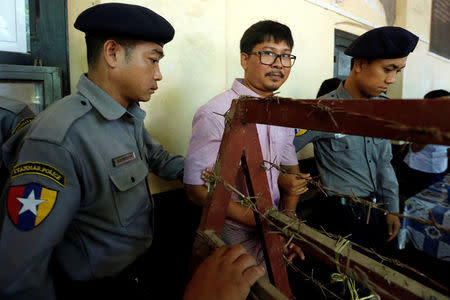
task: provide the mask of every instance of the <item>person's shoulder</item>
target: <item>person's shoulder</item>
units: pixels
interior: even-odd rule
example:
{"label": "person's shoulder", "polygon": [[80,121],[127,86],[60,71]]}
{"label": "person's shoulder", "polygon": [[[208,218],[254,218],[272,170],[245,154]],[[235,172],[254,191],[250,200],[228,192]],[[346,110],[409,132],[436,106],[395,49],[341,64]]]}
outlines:
{"label": "person's shoulder", "polygon": [[15,115],[16,115],[20,114],[23,110],[27,108],[27,104],[18,100],[2,97],[0,95],[0,109],[7,111]]}
{"label": "person's shoulder", "polygon": [[196,116],[210,115],[214,115],[218,117],[226,113],[229,109],[231,105],[233,99],[237,98],[236,94],[231,89],[217,95],[198,108],[197,113],[196,111]]}
{"label": "person's shoulder", "polygon": [[336,90],[338,89],[334,90],[318,98],[319,99],[337,99],[338,97],[338,90]]}
{"label": "person's shoulder", "polygon": [[29,133],[27,137],[31,139],[47,141],[51,143],[60,144],[62,143],[69,130],[75,123],[80,121],[84,115],[88,114],[91,111],[92,107],[89,101],[80,94],[76,93],[57,101],[40,114],[38,116],[33,122]]}
{"label": "person's shoulder", "polygon": [[208,110],[220,108],[229,108],[233,99],[237,98],[239,97],[235,95],[237,94],[231,90],[227,90],[210,99],[210,100],[200,107],[200,109],[204,110]]}

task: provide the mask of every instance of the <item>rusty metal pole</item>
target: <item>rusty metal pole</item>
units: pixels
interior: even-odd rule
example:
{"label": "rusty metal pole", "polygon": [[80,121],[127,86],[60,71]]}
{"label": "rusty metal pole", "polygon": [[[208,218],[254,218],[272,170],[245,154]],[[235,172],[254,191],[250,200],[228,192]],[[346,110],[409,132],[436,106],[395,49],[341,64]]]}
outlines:
{"label": "rusty metal pole", "polygon": [[[260,165],[264,162],[262,156],[260,144],[255,124],[244,124],[235,117],[236,104],[234,101],[227,117],[228,119],[219,152],[214,171],[224,181],[231,184],[235,183],[238,169],[241,163],[241,159],[244,155],[245,159],[244,163],[248,168],[248,172],[251,178],[249,187],[250,196],[257,196],[259,199],[256,204],[261,214],[273,207],[271,196],[268,186],[266,172]],[[283,256],[282,246],[278,235],[268,233],[269,230],[268,225],[264,220],[258,220],[259,216],[255,215],[263,237],[262,245],[265,254],[267,271],[275,286],[288,297],[292,297]],[[199,230],[213,230],[219,237],[221,235],[226,216],[227,207],[231,198],[231,193],[222,182],[218,182],[209,197],[210,200],[204,208],[200,225]]]}

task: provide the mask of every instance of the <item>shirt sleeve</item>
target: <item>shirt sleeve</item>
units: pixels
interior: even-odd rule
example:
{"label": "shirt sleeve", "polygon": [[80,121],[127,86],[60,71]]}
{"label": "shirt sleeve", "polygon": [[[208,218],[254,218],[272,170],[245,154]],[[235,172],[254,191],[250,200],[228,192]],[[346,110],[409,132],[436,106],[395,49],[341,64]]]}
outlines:
{"label": "shirt sleeve", "polygon": [[[9,138],[17,133],[34,119],[34,114],[27,105],[25,108],[17,114],[14,114],[10,112],[0,113],[0,131],[1,135],[0,136],[0,146],[2,146]],[[3,152],[0,148],[0,166],[3,160]]]}
{"label": "shirt sleeve", "polygon": [[296,153],[297,152],[307,145],[308,143],[317,141],[317,140],[325,138],[334,138],[335,134],[326,132],[311,130],[307,130],[306,132],[300,135],[294,137],[294,141],[293,142],[295,149]]}
{"label": "shirt sleeve", "polygon": [[0,190],[3,186],[3,184],[7,178],[7,171],[4,162],[5,155],[3,153],[3,146],[11,134],[15,118],[14,114],[6,110],[0,109],[0,165]]}
{"label": "shirt sleeve", "polygon": [[290,166],[298,165],[298,160],[293,141],[295,134],[295,130],[290,128],[285,128],[287,137],[286,139],[286,143],[283,150],[281,158],[281,165]]}
{"label": "shirt sleeve", "polygon": [[3,191],[1,199],[0,216],[0,299],[55,299],[51,276],[48,266],[53,249],[62,239],[67,228],[72,221],[80,205],[80,186],[75,166],[81,164],[64,147],[47,142],[32,140],[26,140],[19,152],[17,162],[12,169],[10,180]]}
{"label": "shirt sleeve", "polygon": [[25,119],[33,119],[35,116],[34,112],[27,106],[18,114],[17,113],[16,120],[16,125],[21,121]]}
{"label": "shirt sleeve", "polygon": [[380,195],[376,195],[381,198],[381,202],[385,204],[384,208],[392,212],[399,212],[399,204],[398,187],[398,183],[395,172],[391,164],[392,154],[391,143],[387,140],[382,141],[383,145],[380,151],[379,156],[377,163],[377,190]]}
{"label": "shirt sleeve", "polygon": [[169,180],[182,179],[183,175],[184,165],[184,158],[179,155],[171,155],[168,151],[163,148],[161,144],[152,139],[148,132],[144,128],[144,142],[147,149],[148,161],[149,166],[152,172],[164,179]]}
{"label": "shirt sleeve", "polygon": [[35,115],[28,106],[24,106],[26,107],[16,115],[12,124],[12,126],[10,130],[10,136],[14,135],[18,132],[24,127],[28,124],[34,119]]}
{"label": "shirt sleeve", "polygon": [[198,111],[194,117],[192,128],[192,135],[189,146],[185,164],[184,183],[194,185],[203,185],[203,181],[201,178],[201,173],[204,169],[213,167],[216,161],[224,129],[224,118],[207,111]]}

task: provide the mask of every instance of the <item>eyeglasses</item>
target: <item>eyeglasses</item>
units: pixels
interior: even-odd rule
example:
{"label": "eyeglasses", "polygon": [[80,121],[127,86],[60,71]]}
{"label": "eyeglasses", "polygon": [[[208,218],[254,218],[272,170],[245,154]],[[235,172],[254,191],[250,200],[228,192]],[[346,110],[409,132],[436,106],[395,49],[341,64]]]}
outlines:
{"label": "eyeglasses", "polygon": [[273,65],[279,57],[283,67],[289,68],[293,66],[295,62],[296,58],[296,56],[291,54],[277,54],[273,52],[267,51],[258,51],[256,52],[251,52],[247,54],[251,55],[253,54],[261,56],[260,57],[260,63],[264,65]]}

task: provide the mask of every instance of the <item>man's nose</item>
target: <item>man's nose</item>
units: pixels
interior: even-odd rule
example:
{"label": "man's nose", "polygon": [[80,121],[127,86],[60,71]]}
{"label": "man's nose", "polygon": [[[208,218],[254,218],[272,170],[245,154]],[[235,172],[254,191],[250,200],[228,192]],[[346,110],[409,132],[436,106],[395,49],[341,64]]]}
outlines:
{"label": "man's nose", "polygon": [[386,83],[388,84],[392,84],[395,83],[397,74],[397,72],[393,72],[393,74],[389,74],[386,79]]}
{"label": "man's nose", "polygon": [[156,66],[155,71],[153,77],[154,75],[154,80],[158,81],[162,80],[162,74],[159,67],[159,64],[156,64]]}
{"label": "man's nose", "polygon": [[283,66],[282,65],[281,60],[281,56],[277,56],[274,62],[274,63],[270,66],[278,69],[282,69]]}

